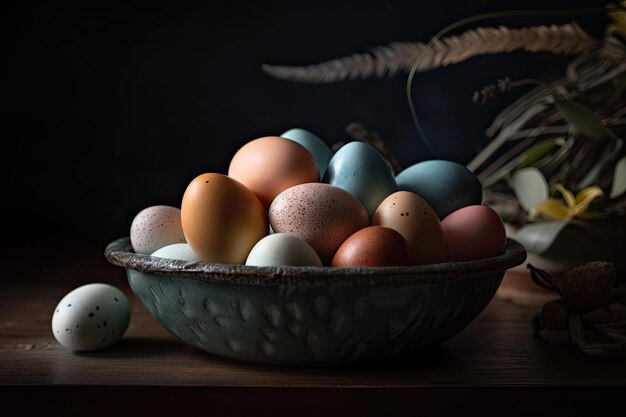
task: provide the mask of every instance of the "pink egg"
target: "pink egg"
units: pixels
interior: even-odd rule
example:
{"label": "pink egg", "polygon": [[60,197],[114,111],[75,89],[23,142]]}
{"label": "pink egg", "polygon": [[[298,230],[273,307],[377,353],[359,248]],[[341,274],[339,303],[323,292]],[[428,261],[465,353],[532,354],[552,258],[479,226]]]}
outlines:
{"label": "pink egg", "polygon": [[488,206],[480,205],[466,206],[455,211],[442,220],[443,235],[447,254],[448,261],[465,261],[493,257],[503,254],[506,248],[506,234],[503,222],[498,214]]}

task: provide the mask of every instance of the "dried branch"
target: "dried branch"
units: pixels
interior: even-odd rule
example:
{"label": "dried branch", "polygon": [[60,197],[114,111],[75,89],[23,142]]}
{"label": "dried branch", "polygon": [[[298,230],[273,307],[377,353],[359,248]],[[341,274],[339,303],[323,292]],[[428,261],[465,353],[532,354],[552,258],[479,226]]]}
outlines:
{"label": "dried branch", "polygon": [[[467,31],[457,36],[446,37],[437,42],[425,55],[419,70],[424,71],[458,63],[475,56],[505,52],[521,49],[532,52],[550,52],[556,54],[578,54],[588,51],[597,46],[597,42],[575,23],[562,25],[538,26],[519,29],[510,29],[506,27],[485,27]],[[356,54],[318,64],[301,67],[272,65],[266,64],[262,66],[263,71],[276,78],[297,82],[316,83],[328,83],[361,78],[393,76],[402,71],[408,73],[416,58],[426,44],[419,42],[396,42],[385,46],[372,48],[369,53]]]}

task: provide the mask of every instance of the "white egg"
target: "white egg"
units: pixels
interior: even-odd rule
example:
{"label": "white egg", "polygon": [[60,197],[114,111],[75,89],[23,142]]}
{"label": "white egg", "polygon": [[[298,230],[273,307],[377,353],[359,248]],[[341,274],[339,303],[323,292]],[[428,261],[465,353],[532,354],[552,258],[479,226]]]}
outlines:
{"label": "white egg", "polygon": [[159,249],[152,254],[153,257],[158,257],[162,258],[171,259],[182,260],[192,262],[198,262],[202,260],[191,250],[190,246],[186,243],[178,243],[176,244],[169,245]]}
{"label": "white egg", "polygon": [[289,265],[296,266],[322,266],[322,263],[318,255],[312,247],[305,241],[293,235],[286,233],[275,233],[265,237],[258,242],[250,252],[246,261],[246,265],[261,266],[285,266]]}
{"label": "white egg", "polygon": [[55,309],[52,318],[52,332],[57,341],[65,347],[73,351],[93,351],[103,349],[110,346],[119,340],[127,329],[130,317],[130,304],[128,299],[122,291],[115,287],[104,283],[93,283],[76,288],[63,297]]}
{"label": "white egg", "polygon": [[131,242],[133,249],[136,253],[146,254],[150,254],[158,249],[171,244],[186,242],[183,232],[181,222],[181,212],[179,208],[162,205],[149,207],[143,210],[136,215],[131,225],[130,236]]}

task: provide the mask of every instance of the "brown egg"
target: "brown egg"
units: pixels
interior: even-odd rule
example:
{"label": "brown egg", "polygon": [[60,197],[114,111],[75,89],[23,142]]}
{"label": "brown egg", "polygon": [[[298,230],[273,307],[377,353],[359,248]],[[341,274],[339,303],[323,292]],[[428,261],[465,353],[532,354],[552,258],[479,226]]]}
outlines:
{"label": "brown egg", "polygon": [[506,234],[503,222],[498,214],[488,206],[480,205],[466,206],[455,211],[442,220],[442,227],[449,261],[465,261],[493,257],[503,254],[506,249]]}
{"label": "brown egg", "polygon": [[380,225],[394,229],[404,237],[408,243],[413,264],[423,264],[443,262],[446,260],[442,227],[437,215],[428,203],[422,198],[414,193],[406,191],[399,191],[388,196],[379,206],[372,217],[372,225]]}
{"label": "brown egg", "polygon": [[337,187],[322,183],[308,183],[291,187],[276,197],[269,210],[270,222],[274,231],[292,234],[308,242],[320,257],[323,263],[328,265],[334,254],[345,239],[358,230],[368,226],[368,217],[364,207],[357,199],[347,192]]}
{"label": "brown egg", "polygon": [[183,197],[181,207],[181,218],[184,235],[193,252],[206,262],[237,264],[244,264],[248,254],[256,243],[268,233],[267,217],[263,206],[254,194],[242,184],[235,180],[224,175],[215,173],[207,173],[196,177],[188,186]]}
{"label": "brown egg", "polygon": [[402,235],[393,229],[381,226],[370,226],[358,231],[345,240],[339,248],[332,259],[331,266],[342,267],[357,266],[370,267],[393,266],[405,266],[411,264],[408,247],[408,244]]}
{"label": "brown egg", "polygon": [[294,141],[279,137],[270,136],[256,139],[241,147],[231,160],[227,175],[241,182],[256,194],[267,210],[274,198],[283,191],[292,186],[305,183],[319,181],[319,170],[313,156],[305,147]]}

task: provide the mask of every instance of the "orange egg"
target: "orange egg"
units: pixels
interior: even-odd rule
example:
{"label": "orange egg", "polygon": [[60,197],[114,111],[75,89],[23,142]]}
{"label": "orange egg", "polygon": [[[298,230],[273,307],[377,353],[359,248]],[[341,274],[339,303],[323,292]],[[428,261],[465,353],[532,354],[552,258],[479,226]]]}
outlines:
{"label": "orange egg", "polygon": [[181,221],[184,235],[193,252],[206,262],[237,264],[243,264],[254,245],[268,233],[268,223],[264,207],[255,195],[241,183],[224,175],[215,173],[206,173],[195,178],[188,186],[183,197],[181,207]]}
{"label": "orange egg", "polygon": [[442,220],[443,232],[449,261],[463,261],[493,257],[503,254],[506,249],[506,232],[500,216],[490,207],[482,205],[474,205],[465,207],[455,211]]}
{"label": "orange egg", "polygon": [[343,242],[332,259],[331,266],[339,267],[358,266],[369,267],[392,266],[405,266],[410,264],[408,245],[406,241],[401,234],[394,230],[386,227],[378,226],[370,226],[356,232]]}
{"label": "orange egg", "polygon": [[319,170],[313,156],[305,147],[294,141],[274,136],[270,136],[254,140],[241,147],[231,160],[228,172],[228,176],[241,182],[256,194],[267,210],[274,198],[283,191],[295,185],[312,182],[319,182]]}
{"label": "orange egg", "polygon": [[400,191],[390,195],[380,204],[372,217],[372,225],[386,226],[395,230],[403,236],[408,243],[413,264],[423,264],[445,262],[445,247],[442,228],[438,216],[428,203],[421,197],[414,193],[406,191]]}

